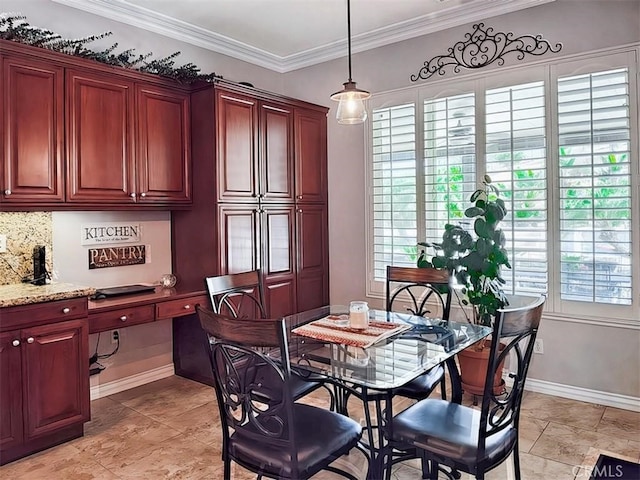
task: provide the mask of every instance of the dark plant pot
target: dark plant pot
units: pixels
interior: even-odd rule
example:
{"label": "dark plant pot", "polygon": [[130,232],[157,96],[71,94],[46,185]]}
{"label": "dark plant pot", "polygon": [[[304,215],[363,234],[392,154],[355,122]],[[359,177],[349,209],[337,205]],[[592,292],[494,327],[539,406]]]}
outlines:
{"label": "dark plant pot", "polygon": [[[484,340],[484,348],[478,348],[480,342],[469,347],[457,354],[458,358],[460,369],[462,387],[465,393],[476,395],[483,395],[489,359],[491,340]],[[502,394],[504,390],[504,383],[502,375],[504,360],[498,367],[493,380],[493,392],[496,396]],[[501,351],[506,347],[501,343],[499,349]]]}

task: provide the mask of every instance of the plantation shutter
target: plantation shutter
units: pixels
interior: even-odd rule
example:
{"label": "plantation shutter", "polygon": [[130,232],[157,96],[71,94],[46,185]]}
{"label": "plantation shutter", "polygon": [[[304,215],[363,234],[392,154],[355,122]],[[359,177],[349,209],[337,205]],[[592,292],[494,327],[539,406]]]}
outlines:
{"label": "plantation shutter", "polygon": [[441,242],[445,224],[450,223],[457,224],[465,221],[464,211],[468,204],[469,197],[476,188],[476,167],[475,108],[474,93],[466,94],[424,101],[424,168],[426,240],[430,242]]}
{"label": "plantation shutter", "polygon": [[387,265],[414,266],[416,261],[417,228],[416,181],[416,141],[415,126],[416,116],[414,104],[406,104],[387,108],[374,109],[372,113],[372,183],[374,279],[385,280]]}
{"label": "plantation shutter", "polygon": [[562,300],[628,305],[632,304],[631,227],[631,193],[629,84],[628,69],[624,68],[595,73],[563,77],[558,80],[559,165],[560,211],[561,295]]}
{"label": "plantation shutter", "polygon": [[545,124],[545,101],[544,82],[540,81],[525,84],[488,90],[485,95],[486,121],[486,171],[491,177],[506,205],[508,213],[501,225],[507,241],[506,246],[512,269],[503,268],[502,275],[506,281],[505,290],[509,293],[527,295],[546,292],[548,276],[546,143]]}

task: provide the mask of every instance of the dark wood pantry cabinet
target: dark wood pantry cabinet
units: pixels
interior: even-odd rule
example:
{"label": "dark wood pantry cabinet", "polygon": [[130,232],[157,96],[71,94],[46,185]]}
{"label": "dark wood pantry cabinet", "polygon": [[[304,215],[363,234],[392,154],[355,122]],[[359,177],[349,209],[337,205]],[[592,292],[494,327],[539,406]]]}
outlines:
{"label": "dark wood pantry cabinet", "polygon": [[[329,295],[328,258],[326,108],[241,85],[221,81],[192,93],[193,204],[191,210],[172,212],[173,271],[184,288],[202,288],[204,277],[260,269],[264,279],[265,301],[268,314],[275,317],[327,304]],[[189,343],[195,338],[182,323],[178,333],[174,324],[174,344]]]}
{"label": "dark wood pantry cabinet", "polygon": [[3,136],[0,207],[4,210],[55,209],[127,209],[144,207],[187,208],[191,202],[190,113],[190,88],[159,77],[7,41],[0,41],[0,58],[2,62],[2,114]]}
{"label": "dark wood pantry cabinet", "polygon": [[309,308],[328,303],[328,272],[326,142],[326,108],[228,82],[219,82],[192,93],[192,151],[194,160],[193,207],[188,211],[173,213],[173,256],[174,272],[188,288],[200,288],[205,276],[261,269],[264,277],[267,304],[270,314],[288,314],[299,310],[301,306]]}

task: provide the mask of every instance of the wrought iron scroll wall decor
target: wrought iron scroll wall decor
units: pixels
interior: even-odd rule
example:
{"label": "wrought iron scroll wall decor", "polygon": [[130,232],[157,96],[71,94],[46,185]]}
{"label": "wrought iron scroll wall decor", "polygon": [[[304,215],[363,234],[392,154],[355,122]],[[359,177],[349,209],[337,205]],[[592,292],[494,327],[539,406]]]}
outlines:
{"label": "wrought iron scroll wall decor", "polygon": [[456,74],[463,68],[475,69],[487,66],[495,62],[499,65],[504,65],[504,56],[509,53],[516,52],[518,60],[522,60],[528,54],[539,56],[549,51],[555,53],[561,50],[563,44],[557,43],[554,47],[540,35],[525,35],[515,38],[512,32],[506,33],[500,32],[493,34],[493,28],[488,26],[485,30],[483,22],[473,25],[474,32],[465,34],[466,40],[457,42],[454,46],[448,49],[449,54],[437,56],[425,62],[417,74],[411,76],[411,81],[426,80],[435,74],[444,75],[448,66],[453,66],[453,70]]}

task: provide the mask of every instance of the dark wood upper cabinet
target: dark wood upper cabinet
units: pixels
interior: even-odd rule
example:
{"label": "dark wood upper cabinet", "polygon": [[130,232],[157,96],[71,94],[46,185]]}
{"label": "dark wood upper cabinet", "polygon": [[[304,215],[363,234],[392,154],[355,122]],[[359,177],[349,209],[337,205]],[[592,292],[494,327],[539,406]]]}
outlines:
{"label": "dark wood upper cabinet", "polygon": [[64,78],[63,68],[44,62],[28,59],[7,57],[2,60],[2,71],[3,153],[4,157],[3,168],[2,202],[17,203],[38,201],[55,202],[62,202],[64,198],[63,180],[64,116],[64,104],[63,100]]}
{"label": "dark wood upper cabinet", "polygon": [[133,139],[134,113],[134,84],[115,76],[70,70],[67,74],[68,162],[67,183],[69,190],[67,199],[71,202],[135,202],[136,198]]}
{"label": "dark wood upper cabinet", "polygon": [[321,112],[314,110],[295,109],[295,142],[296,202],[305,202],[323,203],[327,201],[327,123],[326,112]]}
{"label": "dark wood upper cabinet", "polygon": [[218,200],[238,202],[245,201],[253,201],[257,200],[258,178],[256,155],[257,115],[257,101],[253,98],[222,90],[217,90],[215,103],[217,155],[217,178]]}
{"label": "dark wood upper cabinet", "polygon": [[260,102],[260,111],[259,124],[260,132],[259,139],[258,166],[260,173],[260,180],[258,184],[258,197],[265,202],[286,202],[293,201],[294,195],[293,138],[293,115],[292,108],[272,102]]}
{"label": "dark wood upper cabinet", "polygon": [[139,206],[188,208],[191,203],[192,180],[191,173],[190,88],[162,78],[38,48],[0,40],[2,125],[1,143],[2,157],[0,201],[4,210],[39,209],[86,209],[97,210],[135,209]]}
{"label": "dark wood upper cabinet", "polygon": [[218,169],[218,200],[225,202],[275,202],[279,203],[293,201],[294,195],[293,142],[293,109],[289,106],[275,102],[263,101],[231,91],[222,89],[217,91],[215,109],[217,121]]}
{"label": "dark wood upper cabinet", "polygon": [[187,202],[191,201],[190,156],[190,132],[189,99],[188,94],[158,87],[144,86],[139,85],[136,90],[137,116],[137,152],[136,166],[138,190],[138,200],[142,202]]}

